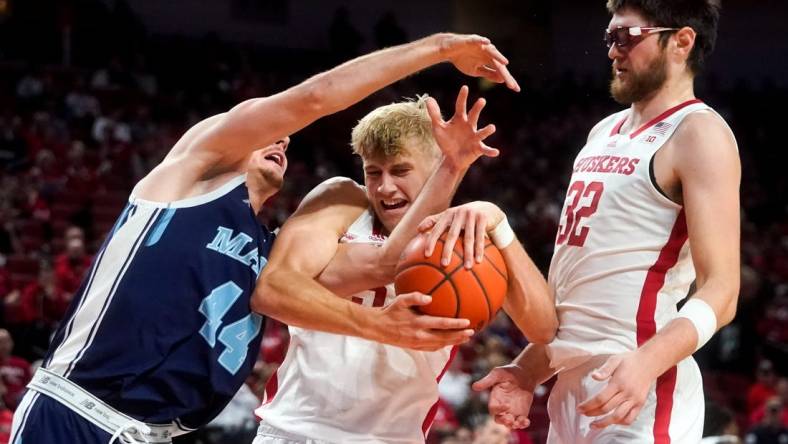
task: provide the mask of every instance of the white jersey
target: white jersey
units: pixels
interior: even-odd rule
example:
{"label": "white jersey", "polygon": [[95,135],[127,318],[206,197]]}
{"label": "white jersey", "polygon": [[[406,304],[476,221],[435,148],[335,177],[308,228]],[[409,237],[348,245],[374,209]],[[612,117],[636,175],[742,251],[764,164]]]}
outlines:
{"label": "white jersey", "polygon": [[[453,354],[451,346],[435,352],[422,352],[382,344],[359,338],[289,327],[291,337],[285,360],[266,386],[266,397],[255,413],[266,423],[285,432],[325,442],[342,443],[407,443],[422,442],[433,419],[439,394],[437,385]],[[340,241],[380,244],[386,239],[374,228],[377,224],[372,210],[366,210],[352,225]],[[383,306],[395,297],[393,285],[363,292],[353,297],[354,301],[367,306]]]}
{"label": "white jersey", "polygon": [[630,134],[618,133],[631,112],[627,110],[611,115],[600,123],[576,158],[561,217],[548,279],[555,296],[560,327],[555,340],[547,347],[552,364],[555,369],[575,367],[594,355],[619,353],[633,350],[650,338],[677,315],[677,303],[687,295],[695,276],[689,245],[683,207],[668,199],[654,184],[650,170],[652,158],[689,113],[712,109],[698,100],[690,100],[666,111]]}

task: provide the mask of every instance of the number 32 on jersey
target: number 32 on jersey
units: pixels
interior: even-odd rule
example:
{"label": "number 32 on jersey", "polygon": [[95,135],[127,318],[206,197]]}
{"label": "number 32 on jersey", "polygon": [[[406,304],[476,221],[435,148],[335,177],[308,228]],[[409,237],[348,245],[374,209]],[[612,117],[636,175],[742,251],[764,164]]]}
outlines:
{"label": "number 32 on jersey", "polygon": [[588,226],[584,224],[584,219],[589,217],[596,212],[601,196],[604,190],[604,183],[596,181],[585,184],[584,181],[575,181],[570,186],[567,192],[565,211],[560,220],[556,242],[557,246],[565,243],[568,245],[582,247],[584,244],[590,230]]}

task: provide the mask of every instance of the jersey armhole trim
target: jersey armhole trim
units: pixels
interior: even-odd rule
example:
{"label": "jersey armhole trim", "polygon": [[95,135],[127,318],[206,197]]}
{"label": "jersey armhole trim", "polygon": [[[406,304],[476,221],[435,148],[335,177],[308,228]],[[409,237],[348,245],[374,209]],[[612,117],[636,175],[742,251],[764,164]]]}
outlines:
{"label": "jersey armhole trim", "polygon": [[145,206],[163,208],[182,208],[199,206],[217,199],[225,195],[230,192],[241,184],[245,182],[246,178],[246,174],[244,173],[229,180],[224,184],[215,189],[204,194],[170,202],[152,201],[139,198],[133,193],[129,196],[129,203]]}
{"label": "jersey armhole trim", "polygon": [[651,156],[649,160],[647,185],[653,196],[661,203],[665,204],[667,207],[679,210],[683,209],[683,206],[675,202],[667,196],[658,184],[654,172],[654,158],[655,160],[657,149]]}

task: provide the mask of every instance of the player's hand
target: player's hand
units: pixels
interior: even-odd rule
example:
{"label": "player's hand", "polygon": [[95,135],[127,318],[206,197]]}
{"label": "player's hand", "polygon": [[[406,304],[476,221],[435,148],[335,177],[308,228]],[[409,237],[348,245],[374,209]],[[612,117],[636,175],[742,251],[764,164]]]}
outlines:
{"label": "player's hand", "polygon": [[478,264],[482,261],[484,254],[485,235],[492,230],[506,217],[502,210],[492,203],[483,201],[477,201],[448,209],[438,214],[429,216],[422,221],[418,228],[421,233],[429,232],[425,244],[425,257],[431,256],[438,241],[443,232],[448,230],[441,260],[441,264],[445,267],[449,264],[454,246],[462,233],[463,239],[464,264],[466,268],[472,268],[474,259]]}
{"label": "player's hand", "polygon": [[414,292],[400,295],[390,304],[376,311],[377,341],[388,344],[411,349],[426,351],[435,351],[447,346],[456,345],[467,342],[474,333],[473,329],[467,329],[471,322],[466,319],[445,318],[419,314],[412,308],[428,304],[431,300],[430,296]]}
{"label": "player's hand", "polygon": [[468,86],[462,86],[457,96],[455,106],[455,112],[449,121],[443,121],[438,103],[432,98],[427,98],[427,110],[431,120],[433,135],[444,156],[444,162],[449,162],[456,168],[462,170],[468,167],[482,155],[492,157],[498,156],[499,151],[486,145],[483,141],[495,132],[495,126],[490,124],[481,129],[477,130],[479,116],[486,103],[485,99],[481,98],[477,99],[470,111],[466,111],[468,95]]}
{"label": "player's hand", "polygon": [[476,35],[438,34],[438,38],[441,55],[463,73],[473,77],[483,77],[495,83],[503,83],[512,90],[519,92],[520,88],[516,81],[506,67],[510,61],[492,44],[488,38]]}
{"label": "player's hand", "polygon": [[512,429],[518,429],[527,428],[530,424],[528,417],[533,399],[533,388],[526,387],[517,373],[523,371],[514,364],[495,368],[483,378],[472,385],[473,390],[480,391],[491,389],[488,404],[488,410],[496,422]]}
{"label": "player's hand", "polygon": [[651,373],[652,366],[635,352],[630,352],[610,356],[601,367],[592,372],[591,377],[598,381],[608,381],[603,389],[594,396],[580,404],[577,408],[580,413],[587,416],[600,417],[591,423],[591,428],[600,429],[615,424],[630,425],[635,421],[646,400],[650,386],[656,380],[656,376]]}

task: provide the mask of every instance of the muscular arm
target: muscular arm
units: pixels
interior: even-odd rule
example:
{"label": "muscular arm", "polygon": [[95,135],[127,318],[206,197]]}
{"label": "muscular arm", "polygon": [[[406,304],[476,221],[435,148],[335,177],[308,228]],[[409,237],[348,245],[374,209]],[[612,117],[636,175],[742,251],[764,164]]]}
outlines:
{"label": "muscular arm", "polygon": [[[740,258],[739,189],[741,173],[736,143],[730,131],[718,117],[709,113],[696,113],[687,117],[674,135],[673,148],[668,159],[680,181],[689,239],[696,275],[697,292],[691,297],[701,299],[710,305],[717,317],[717,329],[726,325],[734,318],[739,288]],[[639,353],[653,363],[655,374],[659,375],[694,352],[697,344],[697,333],[692,323],[683,317],[669,323],[639,349]]]}
{"label": "muscular arm", "polygon": [[555,336],[558,326],[554,297],[550,291],[546,281],[540,270],[535,265],[519,241],[515,239],[512,243],[501,251],[506,262],[509,279],[508,290],[503,308],[530,342],[538,344],[545,344],[550,342]]}
{"label": "muscular arm", "polygon": [[[179,140],[162,163],[154,169],[143,187],[147,199],[170,200],[181,198],[190,191],[193,184],[227,172],[243,170],[241,162],[252,152],[294,133],[320,118],[351,106],[372,93],[413,73],[443,61],[450,61],[463,72],[469,75],[486,77],[497,82],[505,82],[511,89],[520,90],[504,66],[506,60],[488,40],[479,36],[465,36],[450,34],[437,34],[414,42],[385,49],[352,60],[272,96],[246,100],[224,113],[211,117],[200,123]],[[488,70],[484,66],[495,66]]]}

